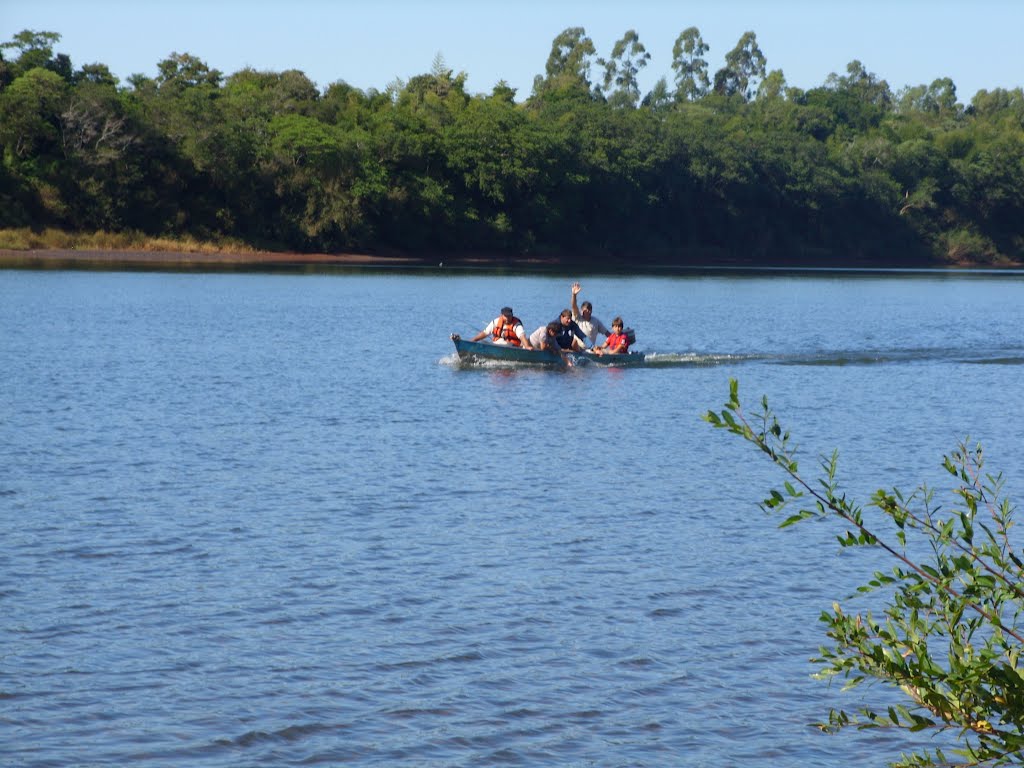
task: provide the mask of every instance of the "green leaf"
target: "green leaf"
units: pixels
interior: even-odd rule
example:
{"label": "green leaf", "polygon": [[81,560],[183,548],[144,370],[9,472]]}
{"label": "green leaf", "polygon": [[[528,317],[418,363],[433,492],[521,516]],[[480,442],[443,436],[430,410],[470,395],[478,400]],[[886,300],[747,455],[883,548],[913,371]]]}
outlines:
{"label": "green leaf", "polygon": [[811,512],[804,510],[791,516],[782,522],[779,526],[780,529],[788,527],[814,516],[815,515]]}

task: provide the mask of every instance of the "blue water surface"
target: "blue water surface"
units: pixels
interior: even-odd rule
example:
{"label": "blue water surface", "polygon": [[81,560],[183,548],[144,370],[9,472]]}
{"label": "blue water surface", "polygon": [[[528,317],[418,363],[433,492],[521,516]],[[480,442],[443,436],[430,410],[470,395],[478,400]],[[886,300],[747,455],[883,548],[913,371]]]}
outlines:
{"label": "blue water surface", "polygon": [[[992,470],[1005,471],[1008,493],[1020,495],[1024,442],[1019,385],[1024,359],[1024,278],[1014,274],[693,274],[653,277],[433,273],[211,274],[0,271],[0,757],[9,766],[877,766],[920,744],[879,733],[822,734],[812,726],[834,708],[888,700],[879,687],[846,692],[810,678],[824,633],[817,616],[886,564],[878,552],[838,552],[834,528],[820,522],[780,531],[756,504],[782,478],[750,448],[699,420],[725,401],[732,376],[751,407],[766,393],[801,447],[802,469],[814,473],[819,456],[838,448],[844,486],[863,499],[878,486],[930,484],[949,494],[940,461],[964,436],[984,443]],[[447,335],[471,335],[509,303],[531,330],[558,315],[576,278],[603,321],[621,314],[650,358],[645,368],[541,370],[459,364]]]}

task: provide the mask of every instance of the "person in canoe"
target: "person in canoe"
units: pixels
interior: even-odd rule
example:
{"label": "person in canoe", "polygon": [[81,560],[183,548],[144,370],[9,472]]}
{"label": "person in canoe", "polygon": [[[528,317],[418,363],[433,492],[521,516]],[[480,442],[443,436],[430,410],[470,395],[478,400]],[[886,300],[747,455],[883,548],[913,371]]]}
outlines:
{"label": "person in canoe", "polygon": [[602,321],[592,315],[593,308],[590,301],[585,301],[579,306],[577,302],[577,296],[581,289],[580,282],[574,282],[571,287],[571,304],[572,318],[587,337],[592,348],[596,344],[598,332],[606,337],[611,333]]}
{"label": "person in canoe", "polygon": [[534,349],[526,335],[521,320],[514,316],[513,309],[507,306],[501,309],[501,314],[489,323],[486,327],[470,340],[476,342],[489,336],[492,342],[498,344],[506,344],[527,349]]}
{"label": "person in canoe", "polygon": [[560,348],[564,350],[583,350],[586,346],[587,338],[579,326],[572,318],[572,312],[568,309],[564,309],[560,314],[559,318],[555,322],[558,329],[556,336],[557,342]]}
{"label": "person in canoe", "polygon": [[538,328],[530,335],[529,340],[533,348],[539,350],[547,350],[556,354],[560,355],[564,363],[568,366],[573,366],[572,358],[559,345],[557,339],[559,324],[552,322]]}
{"label": "person in canoe", "polygon": [[630,338],[624,331],[624,325],[621,317],[615,317],[612,322],[612,333],[608,336],[603,344],[594,347],[593,350],[597,355],[612,354],[627,354],[630,343]]}

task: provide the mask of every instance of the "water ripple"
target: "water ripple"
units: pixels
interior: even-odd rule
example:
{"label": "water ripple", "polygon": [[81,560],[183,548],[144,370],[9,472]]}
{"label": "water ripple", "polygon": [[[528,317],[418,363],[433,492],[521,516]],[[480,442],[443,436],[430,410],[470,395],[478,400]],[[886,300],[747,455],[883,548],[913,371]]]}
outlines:
{"label": "water ripple", "polygon": [[[806,726],[849,698],[810,679],[809,659],[822,643],[817,616],[880,563],[837,554],[832,532],[811,524],[798,534],[777,531],[755,506],[774,476],[698,419],[726,396],[728,376],[740,376],[774,397],[808,437],[807,455],[840,446],[855,488],[933,477],[951,434],[988,437],[1009,467],[1024,462],[1024,446],[1004,397],[1018,385],[1022,295],[983,284],[914,283],[920,298],[891,283],[622,280],[596,285],[645,331],[649,365],[640,370],[465,370],[454,364],[445,335],[400,338],[384,349],[365,333],[384,313],[416,305],[445,327],[496,302],[495,291],[537,297],[536,316],[567,287],[548,278],[474,279],[0,273],[0,343],[4,402],[0,425],[0,702],[4,764],[21,768],[80,766],[493,766],[839,766],[874,763],[908,746],[883,733],[827,738]],[[680,319],[664,330],[664,307],[679,307]],[[779,310],[771,323],[762,316],[766,293]]]}

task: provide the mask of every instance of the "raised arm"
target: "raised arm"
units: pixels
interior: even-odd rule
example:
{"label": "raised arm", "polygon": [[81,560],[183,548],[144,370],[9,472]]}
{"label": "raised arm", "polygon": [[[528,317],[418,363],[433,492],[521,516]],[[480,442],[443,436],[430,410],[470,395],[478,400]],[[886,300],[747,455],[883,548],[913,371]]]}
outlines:
{"label": "raised arm", "polygon": [[571,287],[571,311],[573,320],[576,320],[580,314],[577,300],[577,296],[581,289],[580,282],[574,282]]}

